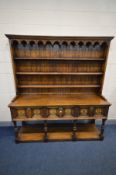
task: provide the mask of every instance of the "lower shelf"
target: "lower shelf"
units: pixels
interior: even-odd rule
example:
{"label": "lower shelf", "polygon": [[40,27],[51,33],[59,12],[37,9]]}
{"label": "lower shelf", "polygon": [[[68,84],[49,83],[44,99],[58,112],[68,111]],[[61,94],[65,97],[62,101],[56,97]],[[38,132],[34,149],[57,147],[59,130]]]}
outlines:
{"label": "lower shelf", "polygon": [[[50,124],[48,125],[47,140],[50,141],[67,141],[72,140],[73,130],[72,132],[73,125],[71,124]],[[24,126],[20,128],[17,134],[16,140],[21,142],[34,141],[44,141],[45,139],[45,134],[43,128],[45,128],[41,125],[35,126]],[[95,124],[77,124],[77,131],[75,133],[75,139],[78,140],[99,140],[100,138],[100,132],[98,128],[97,128]]]}

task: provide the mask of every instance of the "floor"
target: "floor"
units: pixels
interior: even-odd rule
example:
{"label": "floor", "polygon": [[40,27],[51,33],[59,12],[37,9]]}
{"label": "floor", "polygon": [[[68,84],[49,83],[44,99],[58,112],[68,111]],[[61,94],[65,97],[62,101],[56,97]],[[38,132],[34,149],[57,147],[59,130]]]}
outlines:
{"label": "floor", "polygon": [[59,142],[37,143],[27,143],[15,144],[14,139],[14,133],[12,127],[0,127],[0,175],[36,175],[34,174],[43,175],[77,175],[75,174],[82,175],[116,175],[116,125],[107,125],[105,132],[105,137],[104,141],[89,141],[81,142],[83,141],[73,142]]}

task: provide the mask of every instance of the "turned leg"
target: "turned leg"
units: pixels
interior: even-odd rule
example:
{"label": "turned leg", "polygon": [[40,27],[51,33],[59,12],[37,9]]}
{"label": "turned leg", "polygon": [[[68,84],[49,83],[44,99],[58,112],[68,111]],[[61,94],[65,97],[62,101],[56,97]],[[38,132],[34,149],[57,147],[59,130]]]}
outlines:
{"label": "turned leg", "polygon": [[100,139],[103,140],[104,138],[104,131],[106,119],[102,119],[101,130],[100,135]]}
{"label": "turned leg", "polygon": [[13,121],[14,127],[15,137],[17,134],[17,122],[15,121]]}
{"label": "turned leg", "polygon": [[47,133],[48,129],[47,125],[47,121],[44,121],[44,131],[45,135],[44,138],[45,143],[48,139]]}
{"label": "turned leg", "polygon": [[74,120],[73,123],[73,127],[72,136],[72,140],[75,141],[76,140],[76,136],[77,126],[76,120]]}
{"label": "turned leg", "polygon": [[16,121],[13,121],[14,128],[15,136],[15,143],[19,143],[17,139],[17,134],[18,130],[17,123]]}

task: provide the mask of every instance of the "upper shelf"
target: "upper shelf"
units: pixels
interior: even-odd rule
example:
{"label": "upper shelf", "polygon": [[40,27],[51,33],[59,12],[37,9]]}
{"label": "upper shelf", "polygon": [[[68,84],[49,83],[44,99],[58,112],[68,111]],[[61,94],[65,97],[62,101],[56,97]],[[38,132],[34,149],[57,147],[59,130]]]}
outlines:
{"label": "upper shelf", "polygon": [[93,61],[91,60],[102,61],[106,59],[104,58],[46,58],[48,57],[44,58],[46,57],[42,58],[43,57],[39,58],[38,56],[38,58],[26,57],[28,58],[24,57],[26,58],[22,57],[15,57],[14,60],[53,60],[51,61],[56,60],[86,60]]}
{"label": "upper shelf", "polygon": [[101,86],[99,84],[93,85],[92,84],[88,85],[82,85],[84,84],[80,85],[60,85],[62,84],[57,85],[51,84],[53,85],[19,85],[16,87],[21,88],[97,88]]}
{"label": "upper shelf", "polygon": [[101,75],[104,73],[102,72],[16,72],[17,75]]}

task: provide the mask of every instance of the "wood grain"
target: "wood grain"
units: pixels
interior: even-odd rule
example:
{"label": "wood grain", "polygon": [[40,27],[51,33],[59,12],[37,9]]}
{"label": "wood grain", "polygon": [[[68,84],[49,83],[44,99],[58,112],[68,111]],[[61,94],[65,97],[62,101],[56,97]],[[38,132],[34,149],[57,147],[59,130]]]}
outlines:
{"label": "wood grain", "polygon": [[9,105],[10,107],[33,106],[54,106],[65,105],[69,106],[78,105],[110,105],[110,103],[106,101],[103,97],[95,94],[83,94],[85,95],[79,94],[65,94],[67,95],[60,94],[62,95],[56,94],[43,94],[35,95],[31,94],[33,95],[21,95],[17,96],[17,98]]}

